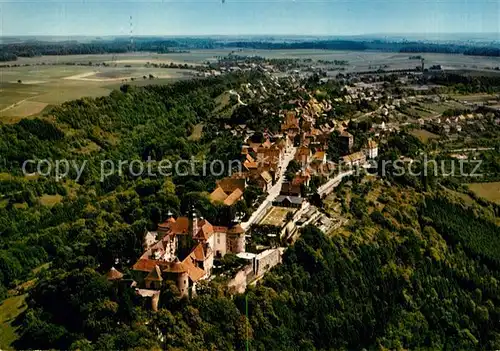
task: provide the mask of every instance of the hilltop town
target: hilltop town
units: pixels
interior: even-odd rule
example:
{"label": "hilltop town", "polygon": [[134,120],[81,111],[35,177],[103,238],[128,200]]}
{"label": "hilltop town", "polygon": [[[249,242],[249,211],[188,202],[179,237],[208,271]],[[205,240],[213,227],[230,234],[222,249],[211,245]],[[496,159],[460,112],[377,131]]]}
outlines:
{"label": "hilltop town", "polygon": [[[233,217],[212,223],[202,217],[195,202],[186,213],[175,218],[172,214],[153,231],[145,233],[143,254],[131,268],[131,274],[127,280],[139,295],[152,300],[153,309],[157,310],[163,283],[167,281],[175,282],[180,296],[190,297],[195,296],[200,281],[222,280],[230,293],[244,293],[247,287],[259,281],[266,272],[282,262],[282,256],[289,245],[298,239],[301,229],[313,224],[327,234],[349,224],[349,217],[337,212],[325,211],[324,204],[338,185],[353,177],[377,171],[380,145],[386,145],[397,135],[409,135],[426,143],[433,140],[433,145],[439,145],[439,152],[451,158],[464,159],[467,151],[479,152],[483,149],[458,147],[471,142],[470,131],[485,132],[485,125],[499,125],[494,100],[472,103],[452,97],[421,82],[425,79],[423,63],[419,73],[404,71],[389,75],[379,73],[331,78],[321,77],[321,70],[307,71],[303,77],[295,65],[284,77],[273,74],[287,71],[286,64],[275,66],[270,62],[253,63],[251,59],[235,56],[220,72],[212,71],[214,75],[243,71],[259,73],[259,78],[223,93],[216,112],[231,118],[220,118],[221,129],[242,141],[239,157],[240,167],[226,176],[215,181],[215,188],[206,196],[213,205],[232,208]],[[410,166],[417,154],[403,154],[399,159]],[[113,281],[125,278],[112,267],[108,278]],[[234,256],[238,263],[226,267],[227,255]],[[259,118],[272,121],[272,125],[261,124]],[[256,194],[249,203],[244,195]],[[269,99],[275,100],[275,105],[266,105]]]}

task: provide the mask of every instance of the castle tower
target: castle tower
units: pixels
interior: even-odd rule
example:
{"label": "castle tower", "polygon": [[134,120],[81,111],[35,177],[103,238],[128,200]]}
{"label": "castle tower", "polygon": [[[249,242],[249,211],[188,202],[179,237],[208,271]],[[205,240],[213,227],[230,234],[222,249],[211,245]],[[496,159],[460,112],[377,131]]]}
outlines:
{"label": "castle tower", "polygon": [[189,292],[189,276],[187,271],[184,271],[177,274],[177,280],[176,284],[179,290],[180,294],[180,296],[188,296]]}
{"label": "castle tower", "polygon": [[238,253],[245,252],[245,239],[244,230],[239,223],[237,223],[228,230],[226,239],[227,241],[227,247],[229,252],[234,253]]}

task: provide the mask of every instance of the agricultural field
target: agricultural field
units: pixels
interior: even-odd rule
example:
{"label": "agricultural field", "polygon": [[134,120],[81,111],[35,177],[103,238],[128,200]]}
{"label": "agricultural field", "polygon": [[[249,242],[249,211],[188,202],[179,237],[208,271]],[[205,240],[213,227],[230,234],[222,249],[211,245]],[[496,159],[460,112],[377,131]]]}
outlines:
{"label": "agricultural field", "polygon": [[[381,67],[385,69],[402,69],[413,68],[419,64],[420,60],[410,60],[408,53],[392,53],[359,51],[299,50],[218,49],[220,50],[193,50],[187,53],[173,53],[163,54],[145,53],[57,56],[45,56],[29,58],[20,58],[16,61],[2,63],[12,67],[0,67],[0,121],[13,124],[22,118],[37,116],[52,105],[84,97],[96,97],[106,95],[124,83],[140,86],[152,84],[166,84],[181,79],[185,79],[193,76],[193,71],[187,69],[155,68],[150,64],[177,64],[202,65],[232,53],[240,55],[259,56],[270,58],[310,59],[314,60],[346,60],[349,64],[343,67],[348,72],[372,70]],[[461,55],[433,54],[422,54],[427,66],[438,64],[445,69],[456,70],[472,69],[485,70],[500,65],[500,59],[493,57],[472,57]],[[422,105],[422,109],[415,109],[411,114],[416,117],[430,117],[435,110]],[[149,79],[150,74],[156,78]]]}
{"label": "agricultural field", "polygon": [[469,189],[473,191],[476,195],[485,199],[496,203],[500,203],[500,182],[492,182],[488,183],[474,183],[468,184]]}
{"label": "agricultural field", "polygon": [[[84,97],[95,97],[107,95],[114,89],[118,89],[125,82],[136,85],[159,84],[167,84],[172,81],[192,77],[194,72],[186,69],[162,68],[145,67],[145,62],[141,65],[129,67],[119,66],[113,67],[93,66],[59,65],[44,65],[0,68],[0,121],[7,123],[13,123],[22,118],[38,115],[49,106]],[[65,57],[68,61],[71,57]]]}
{"label": "agricultural field", "polygon": [[439,139],[439,135],[432,133],[424,129],[415,129],[411,131],[411,134],[418,138],[421,142],[426,143],[427,143],[433,139]]}
{"label": "agricultural field", "polygon": [[271,207],[271,208],[259,224],[262,225],[271,225],[275,226],[280,227],[284,224],[285,224],[285,220],[288,213],[293,213],[297,210],[292,208],[276,207]]}

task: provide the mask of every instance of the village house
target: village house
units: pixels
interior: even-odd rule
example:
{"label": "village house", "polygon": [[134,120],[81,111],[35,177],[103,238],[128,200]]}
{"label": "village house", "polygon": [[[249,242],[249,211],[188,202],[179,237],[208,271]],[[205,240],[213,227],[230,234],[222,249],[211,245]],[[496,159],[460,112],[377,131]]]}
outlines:
{"label": "village house", "polygon": [[289,181],[285,181],[287,182],[283,182],[280,193],[280,195],[291,196],[296,196],[300,197],[301,195],[301,184],[297,182]]}
{"label": "village house", "polygon": [[296,116],[296,112],[294,111],[287,111],[284,122],[281,126],[281,131],[290,135],[294,135],[298,133],[300,130],[299,124],[299,120]]}
{"label": "village house", "polygon": [[253,177],[252,178],[253,183],[257,186],[264,192],[266,192],[272,187],[273,183],[273,178],[269,171],[264,171],[260,173],[255,174],[257,175]]}
{"label": "village house", "polygon": [[346,131],[342,131],[339,137],[340,150],[343,154],[347,154],[350,153],[353,147],[354,143],[354,139],[353,135]]}
{"label": "village house", "polygon": [[230,206],[242,199],[244,191],[247,185],[245,177],[232,176],[216,181],[217,186],[215,190],[210,194],[210,198],[211,202],[221,202],[228,206]]}
{"label": "village house", "polygon": [[305,199],[299,196],[280,195],[274,199],[272,203],[275,206],[281,207],[296,208],[300,208],[304,205]]}
{"label": "village house", "polygon": [[343,156],[342,159],[343,164],[349,167],[354,167],[362,165],[366,162],[366,155],[362,152],[355,152],[355,153],[347,155],[348,156]]}
{"label": "village house", "polygon": [[310,163],[312,154],[311,150],[308,147],[302,146],[297,149],[297,150],[295,154],[294,159],[302,165],[304,166]]}
{"label": "village house", "polygon": [[312,157],[311,163],[312,162],[317,162],[323,164],[325,164],[327,160],[326,153],[325,151],[317,151]]}
{"label": "village house", "polygon": [[376,142],[372,140],[369,140],[368,143],[367,147],[366,152],[368,159],[374,159],[378,157],[378,146]]}

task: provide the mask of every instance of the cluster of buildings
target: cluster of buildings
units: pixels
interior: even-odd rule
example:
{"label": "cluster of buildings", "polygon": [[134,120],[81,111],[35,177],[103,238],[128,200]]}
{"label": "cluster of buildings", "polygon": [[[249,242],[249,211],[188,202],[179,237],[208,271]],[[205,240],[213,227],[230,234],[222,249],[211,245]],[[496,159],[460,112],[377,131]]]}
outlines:
{"label": "cluster of buildings", "polygon": [[[166,221],[158,225],[157,232],[147,232],[144,239],[144,252],[132,267],[132,275],[134,279],[132,286],[140,296],[152,299],[153,309],[157,308],[162,285],[167,281],[173,281],[178,288],[180,296],[189,296],[194,293],[196,285],[199,281],[207,279],[211,276],[214,263],[214,258],[221,257],[228,253],[240,253],[245,252],[245,232],[239,223],[234,223],[231,227],[219,226],[214,226],[205,219],[199,218],[194,213],[189,217],[185,216],[176,218],[171,217]],[[124,276],[113,267],[108,274],[108,280],[119,280]]]}

